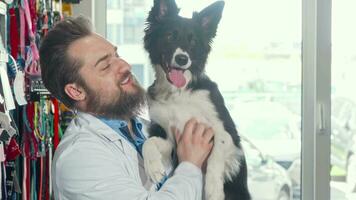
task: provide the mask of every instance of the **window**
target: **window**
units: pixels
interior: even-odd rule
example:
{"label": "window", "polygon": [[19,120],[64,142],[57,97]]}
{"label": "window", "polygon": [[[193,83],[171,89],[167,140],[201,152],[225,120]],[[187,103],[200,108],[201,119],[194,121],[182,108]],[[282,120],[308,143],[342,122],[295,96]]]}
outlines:
{"label": "window", "polygon": [[[301,4],[301,0],[272,0],[268,1],[254,0],[247,1],[239,0],[226,1],[223,14],[206,68],[208,76],[217,83],[240,133],[250,142],[246,143],[253,146],[252,150],[246,152],[249,161],[255,165],[250,170],[249,180],[252,196],[256,199],[267,197],[275,199],[294,195],[294,199],[299,199],[300,189],[301,121]],[[108,5],[107,26],[107,38],[118,45],[120,53],[132,63],[137,63],[133,67],[133,71],[146,88],[152,83],[152,70],[146,54],[143,50],[143,33],[144,23],[152,4],[152,0],[142,1],[124,1],[119,9]],[[198,1],[176,0],[177,4],[181,8],[180,15],[191,17],[192,12],[201,10],[213,1]],[[116,25],[122,28],[120,32],[115,31]],[[288,173],[299,174],[293,177]],[[142,58],[140,54],[147,57]],[[286,145],[289,147],[287,152]]]}
{"label": "window", "polygon": [[141,64],[131,64],[132,68],[131,70],[135,76],[137,80],[142,86],[144,83],[144,66]]}
{"label": "window", "polygon": [[[274,168],[275,164],[263,165],[267,163],[276,163],[287,173],[282,178],[290,188],[289,193],[293,193],[293,199],[346,199],[356,199],[356,192],[352,190],[356,180],[355,136],[356,132],[356,96],[353,91],[356,56],[355,30],[352,26],[356,4],[353,0],[328,0],[324,1],[314,0],[253,0],[249,1],[237,0],[225,0],[225,8],[207,65],[207,74],[218,83],[227,105],[240,131],[246,138],[250,150],[245,151],[254,167],[249,174],[257,178],[263,168]],[[152,4],[152,0],[121,1],[120,7],[108,5],[107,25],[108,38],[119,45],[128,61],[142,66],[140,71],[145,87],[149,86],[153,80],[152,68],[142,47],[144,21]],[[193,10],[198,11],[214,0],[201,1],[175,0],[181,9],[180,15],[190,16]],[[264,194],[266,183],[273,187],[273,180],[259,182],[249,176],[252,190],[255,190],[255,199],[259,199],[258,193]],[[110,30],[113,23],[120,26],[119,35]],[[288,190],[283,187],[272,194],[286,194]],[[332,41],[332,56],[328,55]],[[332,66],[330,71],[330,56],[332,60]]]}
{"label": "window", "polygon": [[127,60],[131,64],[133,68],[133,72],[136,76],[141,84],[146,88],[151,84],[153,80],[153,76],[152,71],[149,66],[148,60],[146,54],[143,49],[142,39],[143,37],[143,29],[145,21],[147,11],[150,7],[151,1],[145,0],[132,0],[128,1],[110,0],[107,5],[107,15],[106,19],[107,39],[117,46],[121,56]]}
{"label": "window", "polygon": [[331,167],[332,165],[331,175],[332,179],[331,184],[331,199],[356,199],[356,109],[356,95],[351,86],[356,84],[354,76],[356,73],[356,38],[355,40],[356,29],[352,26],[348,26],[356,16],[354,12],[356,8],[356,2],[351,0],[333,0],[332,21],[332,77],[331,120]]}
{"label": "window", "polygon": [[121,5],[122,1],[120,0],[107,0],[107,7],[111,9],[120,9],[121,7]]}
{"label": "window", "polygon": [[121,32],[121,25],[119,24],[108,24],[107,27],[107,37],[112,43],[117,44],[123,44],[123,38],[120,36],[122,35]]}

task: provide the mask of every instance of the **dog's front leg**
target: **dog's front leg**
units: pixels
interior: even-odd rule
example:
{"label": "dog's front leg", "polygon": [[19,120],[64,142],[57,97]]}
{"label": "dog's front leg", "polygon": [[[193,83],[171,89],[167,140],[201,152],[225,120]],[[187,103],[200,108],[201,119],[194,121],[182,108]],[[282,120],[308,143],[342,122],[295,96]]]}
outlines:
{"label": "dog's front leg", "polygon": [[173,144],[167,139],[164,139],[160,137],[152,137],[148,139],[147,139],[143,146],[143,156],[144,160],[145,170],[147,174],[151,179],[154,183],[159,183],[165,175],[166,166],[170,164],[171,162],[171,153],[173,148]]}
{"label": "dog's front leg", "polygon": [[216,139],[214,139],[214,146],[210,156],[209,157],[207,165],[207,169],[205,179],[205,188],[204,186],[205,192],[205,200],[224,200],[225,196],[224,191],[224,176],[225,162],[224,157],[225,159],[224,152],[223,148],[224,149],[223,145],[221,145],[221,141],[216,141]]}

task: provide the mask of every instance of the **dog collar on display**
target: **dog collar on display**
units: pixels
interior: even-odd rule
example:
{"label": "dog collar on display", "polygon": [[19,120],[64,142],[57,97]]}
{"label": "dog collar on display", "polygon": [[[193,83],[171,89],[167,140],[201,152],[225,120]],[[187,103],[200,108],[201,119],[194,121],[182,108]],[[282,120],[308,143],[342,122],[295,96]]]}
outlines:
{"label": "dog collar on display", "polygon": [[60,126],[59,121],[59,104],[57,99],[53,98],[52,103],[53,101],[54,114],[53,112],[54,116],[54,122],[53,120],[54,127],[53,146],[54,150],[56,149],[59,143],[59,130]]}
{"label": "dog collar on display", "polygon": [[38,61],[39,61],[39,53],[36,44],[35,40],[36,40],[35,34],[33,31],[33,26],[31,17],[30,8],[27,0],[22,0],[24,1],[21,1],[25,12],[25,16],[28,27],[28,32],[30,43],[30,49],[28,49],[27,55],[26,59],[28,60],[26,67],[25,65],[25,70],[27,74],[34,76],[40,76],[41,74]]}
{"label": "dog collar on display", "polygon": [[41,156],[40,159],[40,166],[39,179],[38,183],[39,181],[38,192],[38,199],[41,200],[42,200],[43,186],[44,176],[43,172],[44,174],[44,159],[45,161],[44,157]]}
{"label": "dog collar on display", "polygon": [[36,168],[37,162],[36,164],[37,160],[31,160],[31,164],[32,176],[30,176],[31,178],[31,198],[29,198],[34,200],[37,199],[37,172],[36,174],[37,170]]}
{"label": "dog collar on display", "polygon": [[27,169],[28,171],[27,165],[29,158],[25,157],[24,156],[23,163],[23,174],[22,191],[22,200],[28,200],[28,194],[27,189],[28,191],[27,183],[28,177],[28,173]]}
{"label": "dog collar on display", "polygon": [[19,106],[27,104],[27,101],[25,97],[24,83],[25,83],[24,77],[24,73],[18,68],[16,60],[9,54],[9,56],[13,63],[13,68],[15,69],[16,73],[15,78],[13,82],[13,90],[15,98]]}
{"label": "dog collar on display", "polygon": [[10,42],[10,45],[11,49],[10,54],[15,58],[17,58],[18,48],[16,47],[18,47],[20,43],[18,35],[18,26],[15,8],[10,8],[9,11],[9,30],[11,37],[9,38]]}
{"label": "dog collar on display", "polygon": [[[52,175],[50,167],[52,166],[52,156],[53,150],[52,139],[50,136],[48,143],[48,166],[47,170],[48,176],[47,182],[48,186],[48,188],[46,184],[46,187],[48,190],[46,194],[46,200],[48,199],[52,199]],[[58,125],[59,127],[59,124]]]}
{"label": "dog collar on display", "polygon": [[19,13],[20,17],[19,15],[20,21],[20,52],[21,58],[25,59],[25,22],[26,24],[25,19],[25,15],[23,7],[19,6]]}
{"label": "dog collar on display", "polygon": [[4,96],[5,104],[5,112],[9,117],[10,119],[9,112],[9,111],[15,109],[15,104],[13,98],[11,89],[7,73],[7,68],[6,64],[8,61],[8,54],[3,43],[3,40],[0,33],[0,73],[2,85],[2,91]]}

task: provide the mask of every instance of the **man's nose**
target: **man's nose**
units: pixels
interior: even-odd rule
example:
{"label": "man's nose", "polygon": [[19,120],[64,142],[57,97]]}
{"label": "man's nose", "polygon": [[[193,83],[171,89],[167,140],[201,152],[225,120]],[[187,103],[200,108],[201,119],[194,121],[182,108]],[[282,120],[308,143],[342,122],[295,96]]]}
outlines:
{"label": "man's nose", "polygon": [[128,71],[131,71],[131,65],[128,64],[124,59],[120,58],[118,58],[117,64],[119,73],[122,74],[120,73],[124,73]]}

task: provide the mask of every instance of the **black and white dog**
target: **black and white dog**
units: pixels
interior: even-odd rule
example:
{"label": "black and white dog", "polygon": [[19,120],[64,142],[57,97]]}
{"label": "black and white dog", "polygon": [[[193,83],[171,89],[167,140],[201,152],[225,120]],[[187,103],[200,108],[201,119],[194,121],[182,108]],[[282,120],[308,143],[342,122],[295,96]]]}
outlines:
{"label": "black and white dog", "polygon": [[207,169],[205,177],[204,196],[205,200],[243,200],[250,199],[247,183],[247,167],[237,131],[216,84],[207,77],[204,70],[208,55],[210,51],[212,40],[216,34],[217,27],[221,17],[224,5],[223,1],[215,2],[198,13],[194,13],[192,18],[183,18],[178,15],[179,10],[174,0],[155,0],[152,8],[147,19],[147,26],[145,30],[144,43],[145,48],[148,52],[156,73],[156,81],[148,88],[148,101],[150,117],[153,123],[150,129],[150,137],[143,146],[143,154],[146,172],[154,182],[159,182],[165,174],[165,169],[172,161],[172,151],[175,147],[175,138],[169,127],[174,126],[182,131],[186,122],[193,117],[199,121],[210,125],[214,131],[214,146],[207,163]]}

